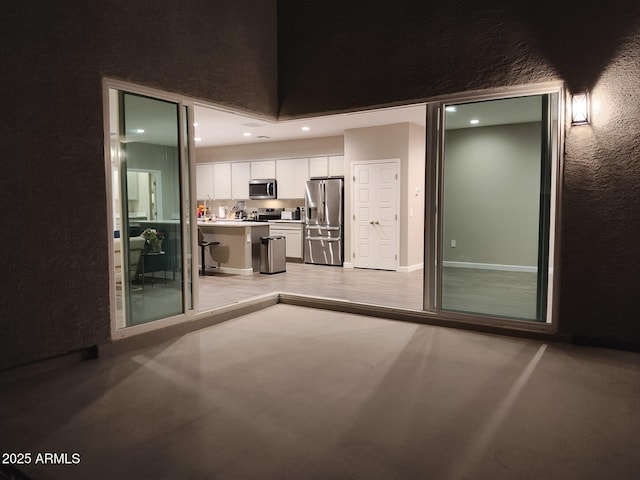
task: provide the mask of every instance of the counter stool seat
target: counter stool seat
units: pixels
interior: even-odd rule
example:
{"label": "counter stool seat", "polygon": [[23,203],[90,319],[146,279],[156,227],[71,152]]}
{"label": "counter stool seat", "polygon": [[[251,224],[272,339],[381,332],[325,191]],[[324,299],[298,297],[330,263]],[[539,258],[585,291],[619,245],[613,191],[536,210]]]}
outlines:
{"label": "counter stool seat", "polygon": [[[201,266],[200,275],[213,275],[213,272],[207,272],[207,267],[205,261],[205,249],[208,247],[216,246],[222,243],[217,241],[209,242],[204,239],[204,235],[201,229],[202,228],[198,228],[198,244],[201,250]],[[215,269],[215,266],[209,266],[209,268]]]}

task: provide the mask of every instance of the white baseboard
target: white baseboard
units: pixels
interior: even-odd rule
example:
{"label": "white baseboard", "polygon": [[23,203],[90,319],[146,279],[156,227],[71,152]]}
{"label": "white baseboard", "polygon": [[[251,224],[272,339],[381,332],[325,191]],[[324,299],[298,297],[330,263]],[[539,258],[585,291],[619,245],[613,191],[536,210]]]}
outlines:
{"label": "white baseboard", "polygon": [[344,262],[343,264],[343,268],[348,268],[353,269],[354,267],[353,263],[349,262]]}
{"label": "white baseboard", "polygon": [[423,263],[418,263],[420,264],[416,264],[407,266],[398,266],[396,270],[397,272],[404,273],[408,273],[419,270],[423,269]]}
{"label": "white baseboard", "polygon": [[223,273],[248,276],[253,275],[254,271],[252,268],[245,269],[230,267],[223,267],[221,266],[216,268],[217,269],[213,272],[217,271]]}
{"label": "white baseboard", "polygon": [[537,266],[512,265],[481,263],[447,261],[443,261],[443,266],[446,267],[458,268],[481,269],[507,271],[537,273]]}

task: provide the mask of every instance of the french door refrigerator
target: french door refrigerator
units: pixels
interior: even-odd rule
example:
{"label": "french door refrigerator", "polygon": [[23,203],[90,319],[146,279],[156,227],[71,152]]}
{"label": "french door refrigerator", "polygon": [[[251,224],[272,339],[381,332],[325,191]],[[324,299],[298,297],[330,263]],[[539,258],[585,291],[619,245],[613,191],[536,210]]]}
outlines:
{"label": "french door refrigerator", "polygon": [[323,178],[306,181],[305,196],[306,217],[304,232],[304,255],[306,263],[343,266],[343,186],[344,180],[340,178]]}

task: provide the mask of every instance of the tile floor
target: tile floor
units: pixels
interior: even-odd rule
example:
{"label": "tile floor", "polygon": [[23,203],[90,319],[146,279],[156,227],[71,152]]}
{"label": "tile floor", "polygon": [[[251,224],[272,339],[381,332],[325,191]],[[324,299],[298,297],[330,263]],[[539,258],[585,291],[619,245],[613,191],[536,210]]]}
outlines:
{"label": "tile floor", "polygon": [[122,355],[83,362],[50,371],[25,371],[21,376],[0,374],[0,452],[79,454],[80,462],[74,465],[23,464],[22,471],[34,479],[348,479],[633,479],[640,478],[640,354],[526,340],[280,304],[159,344]]}
{"label": "tile floor", "polygon": [[[244,300],[253,296],[276,292],[282,292],[306,295],[414,310],[423,310],[423,270],[406,273],[365,269],[348,269],[331,266],[287,263],[287,272],[273,275],[256,274],[247,276],[218,274],[200,278],[200,308],[204,310]],[[529,273],[453,268],[444,268],[443,304],[448,310],[487,314],[496,316],[534,320],[536,312],[536,274]]]}

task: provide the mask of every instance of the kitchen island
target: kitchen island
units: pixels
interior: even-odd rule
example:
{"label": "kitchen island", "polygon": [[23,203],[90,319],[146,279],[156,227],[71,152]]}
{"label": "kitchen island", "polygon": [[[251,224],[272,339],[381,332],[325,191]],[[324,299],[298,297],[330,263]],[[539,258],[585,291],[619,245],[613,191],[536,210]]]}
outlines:
{"label": "kitchen island", "polygon": [[269,236],[269,224],[265,222],[260,222],[233,220],[218,220],[211,222],[204,222],[198,221],[198,227],[202,230],[205,240],[220,242],[220,245],[206,248],[206,264],[214,266],[222,273],[249,275],[260,271],[260,237]]}

